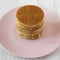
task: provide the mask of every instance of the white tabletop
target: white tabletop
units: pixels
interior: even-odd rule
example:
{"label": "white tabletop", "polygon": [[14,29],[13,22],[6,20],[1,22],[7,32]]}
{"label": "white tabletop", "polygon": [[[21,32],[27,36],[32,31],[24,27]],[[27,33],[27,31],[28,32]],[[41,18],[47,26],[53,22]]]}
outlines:
{"label": "white tabletop", "polygon": [[[60,18],[60,0],[0,0],[0,18],[1,20],[2,16],[12,9],[14,9],[16,7],[27,4],[33,4],[38,5],[45,8],[50,10],[54,12],[55,11]],[[40,58],[33,59],[29,59],[19,58],[10,54],[10,53],[5,51],[2,45],[0,43],[0,60],[60,60],[60,47],[58,48],[52,53],[47,56]]]}

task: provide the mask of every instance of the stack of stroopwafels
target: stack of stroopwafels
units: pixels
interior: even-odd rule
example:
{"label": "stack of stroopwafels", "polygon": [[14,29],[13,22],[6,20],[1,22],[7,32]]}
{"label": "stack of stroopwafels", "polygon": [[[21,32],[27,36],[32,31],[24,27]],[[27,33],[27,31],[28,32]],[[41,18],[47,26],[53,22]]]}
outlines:
{"label": "stack of stroopwafels", "polygon": [[17,10],[16,17],[16,26],[18,35],[24,38],[29,39],[36,39],[40,37],[42,33],[43,29],[44,19],[44,13],[42,9],[37,6],[31,5],[25,5],[27,6],[23,6]]}

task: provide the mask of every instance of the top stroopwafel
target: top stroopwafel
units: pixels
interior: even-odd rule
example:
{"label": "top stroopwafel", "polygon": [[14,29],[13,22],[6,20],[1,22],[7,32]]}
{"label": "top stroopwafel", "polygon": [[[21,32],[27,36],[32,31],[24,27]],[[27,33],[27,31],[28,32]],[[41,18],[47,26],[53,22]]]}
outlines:
{"label": "top stroopwafel", "polygon": [[24,25],[31,26],[33,26],[40,23],[43,19],[44,15],[43,10],[39,7],[32,5],[27,5],[25,6],[24,6],[18,9],[17,14],[16,12],[16,17],[19,22],[20,23]]}

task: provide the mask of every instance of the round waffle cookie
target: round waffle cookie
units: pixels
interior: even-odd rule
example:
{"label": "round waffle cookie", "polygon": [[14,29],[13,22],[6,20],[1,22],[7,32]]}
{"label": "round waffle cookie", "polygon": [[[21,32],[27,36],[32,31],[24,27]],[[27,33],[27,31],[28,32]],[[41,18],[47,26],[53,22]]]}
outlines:
{"label": "round waffle cookie", "polygon": [[40,37],[43,30],[44,20],[44,13],[42,9],[40,7],[32,5],[25,5],[27,6],[23,6],[17,10],[16,15],[16,28],[19,36],[20,36],[27,39],[35,39],[39,37],[39,35]]}

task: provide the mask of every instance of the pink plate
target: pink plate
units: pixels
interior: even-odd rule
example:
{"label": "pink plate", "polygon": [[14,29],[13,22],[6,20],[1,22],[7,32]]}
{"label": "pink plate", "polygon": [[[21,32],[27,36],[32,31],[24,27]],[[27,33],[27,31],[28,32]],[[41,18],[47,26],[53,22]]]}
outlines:
{"label": "pink plate", "polygon": [[18,37],[16,30],[16,20],[15,16],[16,12],[17,9],[14,9],[9,12],[4,16],[3,17],[0,22],[0,42],[4,47],[5,48],[10,52],[16,56],[27,58],[32,58],[41,57],[49,54],[54,51],[58,46],[59,48],[60,42],[60,23],[59,19],[56,14],[48,10],[44,9],[45,16],[44,21],[45,19],[44,30],[42,35],[39,39],[35,40],[27,40],[20,37]]}

